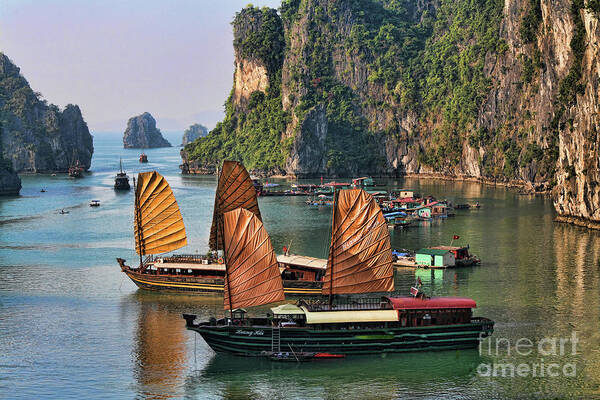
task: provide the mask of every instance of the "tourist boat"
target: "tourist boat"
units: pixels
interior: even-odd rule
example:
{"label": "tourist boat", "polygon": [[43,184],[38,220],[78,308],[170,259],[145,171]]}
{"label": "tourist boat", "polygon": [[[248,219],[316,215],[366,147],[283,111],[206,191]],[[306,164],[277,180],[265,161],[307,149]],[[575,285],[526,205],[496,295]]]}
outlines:
{"label": "tourist boat", "polygon": [[139,157],[139,162],[142,163],[148,163],[148,159],[146,154],[143,152],[142,152]]}
{"label": "tourist boat", "polygon": [[100,200],[91,200],[89,204],[90,207],[99,207],[100,205]]}
{"label": "tourist boat", "polygon": [[[140,173],[136,183],[134,178],[135,196],[134,233],[136,245],[136,251],[140,257],[139,266],[128,266],[123,258],[116,258],[122,270],[139,288],[174,292],[197,293],[223,292],[224,286],[225,267],[222,256],[223,242],[223,214],[239,207],[249,210],[261,221],[261,216],[253,183],[243,164],[232,161],[225,161],[219,175],[215,199],[209,246],[211,250],[209,255],[174,254],[168,256],[163,254],[179,249],[187,244],[187,238],[182,217],[174,195],[167,181],[155,171]],[[325,272],[325,262],[320,263],[308,258],[290,260],[288,255],[282,255],[279,265],[285,288],[285,293],[293,295],[317,295],[321,294],[322,278]]]}
{"label": "tourist boat", "polygon": [[[472,310],[477,305],[472,299],[451,297],[441,298],[427,298],[414,288],[410,291],[414,296],[365,298],[351,296],[375,292],[391,292],[394,288],[394,274],[389,234],[385,220],[373,198],[361,189],[342,190],[337,196],[333,212],[332,236],[326,274],[322,291],[329,301],[315,301],[301,300],[296,304],[285,304],[271,308],[271,312],[264,317],[247,317],[244,307],[258,306],[284,300],[285,296],[276,258],[269,237],[260,220],[247,210],[237,209],[224,214],[224,250],[226,270],[226,288],[224,298],[224,310],[231,310],[228,317],[196,323],[196,315],[184,314],[187,329],[197,332],[214,351],[247,356],[265,356],[281,352],[324,353],[339,355],[377,354],[381,353],[475,348],[481,339],[492,334],[494,322],[486,318],[473,317]],[[344,302],[334,297],[342,294],[350,296]]]}
{"label": "tourist boat", "polygon": [[129,178],[125,172],[123,171],[122,164],[122,160],[120,160],[120,172],[118,172],[115,178],[114,189],[117,190],[130,190],[130,187]]}

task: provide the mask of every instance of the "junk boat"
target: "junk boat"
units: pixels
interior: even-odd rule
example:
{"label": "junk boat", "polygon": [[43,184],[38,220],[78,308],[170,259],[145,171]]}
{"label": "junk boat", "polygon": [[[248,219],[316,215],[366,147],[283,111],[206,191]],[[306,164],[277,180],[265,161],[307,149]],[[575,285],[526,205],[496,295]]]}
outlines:
{"label": "junk boat", "polygon": [[223,309],[231,311],[229,317],[196,323],[196,315],[184,314],[187,329],[197,332],[214,351],[247,356],[261,356],[283,352],[310,353],[325,353],[345,355],[475,348],[481,339],[492,334],[494,322],[486,318],[473,317],[472,311],[477,305],[472,299],[455,297],[427,298],[414,288],[408,297],[349,298],[344,301],[334,300],[335,295],[393,291],[394,278],[389,234],[385,219],[373,198],[361,189],[343,190],[337,195],[333,213],[331,244],[322,293],[328,296],[328,301],[300,301],[296,304],[286,304],[275,307],[264,317],[247,317],[244,308],[282,301],[285,297],[276,259],[269,237],[261,221],[247,210],[237,209],[224,214],[225,293]]}
{"label": "junk boat", "polygon": [[71,163],[68,169],[68,176],[74,178],[81,178],[83,175],[84,169],[76,155],[75,149],[74,148]]}
{"label": "junk boat", "polygon": [[84,169],[79,160],[76,160],[75,163],[70,166],[68,170],[68,176],[74,178],[81,178],[83,175]]}
{"label": "junk boat", "polygon": [[[154,290],[191,293],[224,292],[225,265],[222,256],[223,244],[223,214],[240,207],[249,210],[260,221],[261,217],[254,185],[245,167],[239,162],[225,161],[220,172],[215,197],[214,209],[209,244],[211,251],[209,255],[174,254],[168,256],[163,254],[179,249],[187,244],[187,238],[182,217],[174,195],[167,181],[157,172],[145,172],[138,175],[137,186],[134,178],[135,196],[134,233],[137,252],[140,258],[138,266],[129,266],[123,258],[116,258],[122,270],[139,288]],[[293,295],[320,295],[326,261],[307,257],[282,255],[278,265],[280,276],[283,281],[285,293]]]}
{"label": "junk boat", "polygon": [[148,159],[146,154],[143,151],[139,157],[139,162],[142,163],[148,163]]}
{"label": "junk boat", "polygon": [[125,172],[123,171],[122,164],[122,159],[120,159],[120,172],[118,172],[115,178],[114,189],[117,190],[130,190],[130,187],[129,178]]}

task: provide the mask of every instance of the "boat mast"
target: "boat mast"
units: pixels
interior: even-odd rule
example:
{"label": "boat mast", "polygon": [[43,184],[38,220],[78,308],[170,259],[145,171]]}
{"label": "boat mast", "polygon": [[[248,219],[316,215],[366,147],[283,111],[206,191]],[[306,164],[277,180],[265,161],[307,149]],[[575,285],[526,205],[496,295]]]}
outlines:
{"label": "boat mast", "polygon": [[140,265],[140,271],[142,270],[143,266],[142,252],[143,252],[142,240],[141,223],[141,217],[139,205],[138,194],[136,182],[135,177],[133,179],[134,188],[135,204],[135,210],[137,218],[136,217],[137,222],[138,240],[139,251]]}
{"label": "boat mast", "polygon": [[[230,319],[232,319],[232,313],[233,307],[230,282],[229,277],[225,247],[224,234],[223,237],[223,260],[225,267],[225,279],[227,286],[228,297],[230,306]],[[218,237],[219,231],[223,223],[223,215],[220,209],[217,215],[216,234],[216,241],[217,255],[218,257],[219,243],[219,239]],[[217,174],[217,191],[219,190],[220,176],[218,165],[216,170]],[[216,194],[219,195],[219,193]]]}
{"label": "boat mast", "polygon": [[335,219],[337,200],[337,192],[335,184],[334,187],[333,203],[332,226],[332,233],[331,231],[332,238],[330,254],[331,254],[330,277],[329,303],[329,310],[333,309],[332,308],[333,298],[333,289],[334,257],[335,245],[333,241],[334,229],[336,229],[335,223]]}

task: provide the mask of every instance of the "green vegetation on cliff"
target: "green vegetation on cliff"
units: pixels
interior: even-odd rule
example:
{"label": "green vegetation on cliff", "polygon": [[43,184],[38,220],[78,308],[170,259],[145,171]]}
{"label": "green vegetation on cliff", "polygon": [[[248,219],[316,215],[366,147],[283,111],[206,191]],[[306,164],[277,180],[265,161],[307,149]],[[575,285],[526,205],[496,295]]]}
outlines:
{"label": "green vegetation on cliff", "polygon": [[[404,0],[354,0],[346,2],[323,0],[284,0],[278,14],[273,9],[246,7],[233,20],[236,53],[242,60],[258,60],[268,69],[269,87],[266,93],[253,93],[246,110],[234,102],[233,91],[226,104],[226,117],[208,136],[186,147],[189,157],[209,164],[227,158],[242,160],[249,168],[267,169],[284,166],[293,137],[282,141],[283,135],[294,117],[301,123],[310,110],[324,103],[327,116],[326,165],[330,172],[349,170],[378,171],[385,169],[386,160],[381,148],[385,138],[402,134],[398,119],[408,113],[414,113],[422,125],[419,159],[422,164],[438,167],[458,164],[467,133],[473,128],[479,110],[490,88],[491,81],[485,72],[486,56],[502,53],[507,48],[499,34],[503,0],[441,0],[434,5],[425,2],[420,9],[412,2]],[[285,83],[291,104],[290,113],[282,108],[282,67],[285,58],[290,80]],[[353,72],[362,68],[367,70],[366,82],[358,82]],[[388,122],[375,124],[374,113],[387,115]],[[536,29],[532,21],[529,29]]]}

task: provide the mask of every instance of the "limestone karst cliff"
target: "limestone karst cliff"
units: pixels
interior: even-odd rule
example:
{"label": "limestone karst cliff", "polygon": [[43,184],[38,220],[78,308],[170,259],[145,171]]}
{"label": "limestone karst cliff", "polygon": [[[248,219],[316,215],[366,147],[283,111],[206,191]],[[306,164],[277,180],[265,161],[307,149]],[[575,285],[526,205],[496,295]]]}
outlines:
{"label": "limestone karst cliff", "polygon": [[415,2],[406,0],[285,0],[278,11],[246,7],[233,19],[235,68],[232,92],[226,104],[226,117],[209,135],[185,147],[185,156],[208,165],[229,157],[239,159],[252,169],[302,176],[373,174],[393,175],[424,174],[519,184],[533,191],[552,192],[559,216],[591,226],[600,222],[600,197],[598,147],[599,46],[598,8],[595,2],[580,0],[424,0]]}
{"label": "limestone karst cliff", "polygon": [[197,123],[193,124],[185,130],[182,139],[182,147],[192,142],[201,137],[205,137],[208,133],[208,129],[204,126],[200,124]]}
{"label": "limestone karst cliff", "polygon": [[148,148],[171,147],[171,144],[163,137],[161,132],[156,126],[156,122],[150,113],[144,112],[143,114],[133,117],[128,120],[127,126],[123,138],[124,148]]}
{"label": "limestone karst cliff", "polygon": [[93,150],[93,139],[77,105],[68,105],[61,111],[58,107],[43,100],[40,94],[32,90],[27,81],[20,73],[19,68],[4,54],[0,52],[0,158],[4,158],[15,172],[66,172],[74,159],[78,159],[86,170],[90,167]]}

